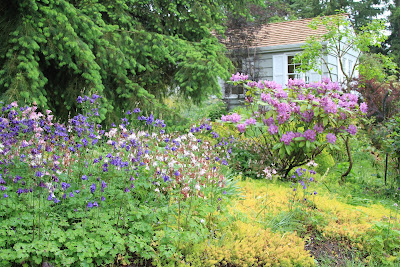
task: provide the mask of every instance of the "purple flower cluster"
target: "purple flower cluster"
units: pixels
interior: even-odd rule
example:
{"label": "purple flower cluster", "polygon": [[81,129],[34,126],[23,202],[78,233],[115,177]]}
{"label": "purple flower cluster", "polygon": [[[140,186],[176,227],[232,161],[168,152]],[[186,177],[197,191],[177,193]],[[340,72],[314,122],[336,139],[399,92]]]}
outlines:
{"label": "purple flower cluster", "polygon": [[335,144],[337,138],[335,134],[331,133],[329,133],[326,135],[326,139],[328,143]]}

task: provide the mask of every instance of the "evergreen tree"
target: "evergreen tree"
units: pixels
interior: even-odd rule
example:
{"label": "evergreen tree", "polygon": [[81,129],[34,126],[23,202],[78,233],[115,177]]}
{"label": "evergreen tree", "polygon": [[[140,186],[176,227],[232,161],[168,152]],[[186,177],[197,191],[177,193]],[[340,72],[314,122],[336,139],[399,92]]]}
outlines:
{"label": "evergreen tree", "polygon": [[389,18],[390,26],[391,33],[387,41],[388,46],[385,48],[387,48],[387,52],[393,57],[393,59],[397,64],[397,66],[400,66],[400,0],[395,0],[393,5],[390,8],[391,14]]}
{"label": "evergreen tree", "polygon": [[233,65],[225,55],[225,49],[211,32],[222,32],[227,12],[234,11],[239,14],[245,14],[246,2],[257,2],[257,0],[231,1],[221,0],[212,1],[168,0],[20,0],[18,1],[4,1],[0,11],[0,89],[2,101],[36,102],[41,107],[56,110],[59,116],[66,118],[68,114],[75,111],[75,99],[83,93],[97,93],[105,96],[103,100],[106,108],[100,111],[101,118],[105,120],[107,112],[117,114],[144,100],[159,99],[176,89],[181,96],[198,102],[213,94],[220,94],[217,76],[227,78],[228,70]]}

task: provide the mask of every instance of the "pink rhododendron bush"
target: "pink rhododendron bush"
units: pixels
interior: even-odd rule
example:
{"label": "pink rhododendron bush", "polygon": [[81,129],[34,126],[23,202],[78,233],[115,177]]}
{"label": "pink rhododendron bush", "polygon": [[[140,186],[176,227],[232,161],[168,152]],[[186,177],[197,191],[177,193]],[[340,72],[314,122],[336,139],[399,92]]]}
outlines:
{"label": "pink rhododendron bush", "polygon": [[221,120],[226,123],[232,123],[236,125],[237,131],[252,138],[253,144],[261,147],[267,161],[282,175],[286,177],[291,169],[309,162],[319,154],[327,147],[331,149],[338,149],[337,143],[339,138],[345,138],[349,136],[354,136],[357,132],[356,120],[366,114],[368,106],[364,103],[358,103],[358,96],[351,93],[344,93],[337,82],[332,82],[326,78],[322,81],[307,84],[301,80],[288,80],[287,89],[272,81],[254,81],[248,80],[248,75],[238,74],[231,76],[231,83],[237,86],[243,86],[246,91],[246,103],[247,111],[242,114],[235,113],[223,116]]}

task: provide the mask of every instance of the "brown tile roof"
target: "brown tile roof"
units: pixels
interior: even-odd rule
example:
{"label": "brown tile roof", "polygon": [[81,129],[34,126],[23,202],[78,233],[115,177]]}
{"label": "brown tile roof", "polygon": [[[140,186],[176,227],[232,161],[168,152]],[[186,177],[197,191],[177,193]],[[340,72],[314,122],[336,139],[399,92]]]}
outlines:
{"label": "brown tile roof", "polygon": [[[295,44],[305,43],[306,39],[311,36],[320,36],[327,33],[327,29],[323,26],[318,27],[316,31],[308,27],[308,25],[312,20],[314,18],[307,18],[298,20],[288,21],[266,24],[256,31],[254,38],[252,38],[250,47],[264,47]],[[236,47],[226,39],[220,41],[226,45],[229,50]],[[346,16],[348,15],[344,14]]]}

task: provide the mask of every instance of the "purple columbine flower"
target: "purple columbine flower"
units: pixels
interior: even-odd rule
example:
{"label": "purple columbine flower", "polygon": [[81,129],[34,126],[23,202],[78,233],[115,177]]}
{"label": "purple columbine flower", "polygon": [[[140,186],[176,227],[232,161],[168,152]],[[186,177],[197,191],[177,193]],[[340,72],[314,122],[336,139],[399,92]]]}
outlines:
{"label": "purple columbine flower", "polygon": [[71,185],[68,183],[62,182],[62,184],[61,185],[63,190],[67,190]]}
{"label": "purple columbine flower", "polygon": [[105,201],[105,197],[103,195],[101,198],[101,201]]}
{"label": "purple columbine flower", "polygon": [[90,202],[88,202],[87,206],[88,210],[89,208],[93,208],[93,204]]}
{"label": "purple columbine flower", "polygon": [[4,192],[3,198],[8,198],[8,195],[5,193]]}
{"label": "purple columbine flower", "polygon": [[163,178],[164,178],[164,182],[166,182],[170,180],[170,177],[168,175],[164,175]]}
{"label": "purple columbine flower", "polygon": [[93,183],[90,187],[91,193],[94,193],[96,189],[96,185]]}
{"label": "purple columbine flower", "polygon": [[102,189],[106,188],[107,186],[106,182],[104,181],[102,181],[101,186]]}

